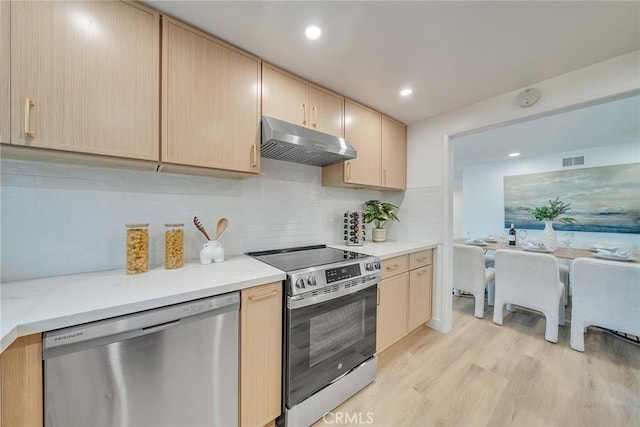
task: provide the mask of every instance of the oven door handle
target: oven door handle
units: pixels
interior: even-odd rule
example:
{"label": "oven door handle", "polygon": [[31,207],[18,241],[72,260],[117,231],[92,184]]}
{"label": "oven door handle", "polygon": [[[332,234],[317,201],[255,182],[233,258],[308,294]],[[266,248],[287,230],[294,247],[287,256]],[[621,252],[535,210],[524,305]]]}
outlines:
{"label": "oven door handle", "polygon": [[[343,287],[337,291],[322,294],[320,289],[316,295],[312,295],[313,291],[303,294],[291,297],[287,297],[287,307],[289,310],[293,310],[328,301],[358,292],[376,285],[381,279],[379,275],[371,275],[362,279],[362,283],[346,288]],[[331,286],[326,287],[331,289]]]}

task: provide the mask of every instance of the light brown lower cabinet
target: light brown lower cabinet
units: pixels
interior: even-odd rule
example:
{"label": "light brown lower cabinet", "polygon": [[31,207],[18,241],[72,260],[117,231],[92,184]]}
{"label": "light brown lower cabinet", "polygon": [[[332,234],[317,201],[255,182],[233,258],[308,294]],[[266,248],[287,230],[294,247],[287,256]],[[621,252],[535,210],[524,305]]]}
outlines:
{"label": "light brown lower cabinet", "polygon": [[282,282],[276,282],[247,289],[241,291],[240,332],[240,427],[261,427],[271,423],[281,413],[281,385],[282,365],[281,361],[282,347]]}
{"label": "light brown lower cabinet", "polygon": [[404,273],[382,280],[378,285],[378,298],[376,336],[376,350],[379,352],[385,349],[405,335],[407,328],[407,319],[406,315],[409,279],[408,273]]}
{"label": "light brown lower cabinet", "polygon": [[43,425],[43,397],[41,333],[20,337],[9,346],[0,356],[0,427],[22,426],[27,427],[39,427]]}
{"label": "light brown lower cabinet", "polygon": [[432,296],[432,265],[410,271],[409,284],[408,309],[407,320],[407,331],[411,331],[425,323],[431,318]]}
{"label": "light brown lower cabinet", "polygon": [[431,317],[432,297],[432,280],[433,274],[432,259],[433,255],[432,250],[430,249],[383,260],[381,275],[383,279],[378,285],[377,329],[376,342],[376,351],[380,353],[411,332],[428,321]]}

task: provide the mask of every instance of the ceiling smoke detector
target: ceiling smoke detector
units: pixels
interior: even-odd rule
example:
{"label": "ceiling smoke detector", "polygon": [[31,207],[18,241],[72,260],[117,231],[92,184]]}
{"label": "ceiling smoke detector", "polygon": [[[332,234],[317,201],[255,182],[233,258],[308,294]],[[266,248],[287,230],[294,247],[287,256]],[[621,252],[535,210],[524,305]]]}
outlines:
{"label": "ceiling smoke detector", "polygon": [[519,106],[524,107],[528,107],[533,105],[539,100],[540,96],[540,90],[533,88],[529,88],[520,93],[517,98],[517,102]]}

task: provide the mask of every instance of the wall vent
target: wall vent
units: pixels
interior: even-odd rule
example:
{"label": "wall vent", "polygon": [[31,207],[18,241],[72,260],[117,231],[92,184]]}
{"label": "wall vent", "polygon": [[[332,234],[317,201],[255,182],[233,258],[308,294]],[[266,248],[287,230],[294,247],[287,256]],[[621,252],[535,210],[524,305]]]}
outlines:
{"label": "wall vent", "polygon": [[584,156],[580,156],[576,157],[572,157],[564,158],[562,160],[562,165],[563,167],[576,166],[580,166],[584,165]]}

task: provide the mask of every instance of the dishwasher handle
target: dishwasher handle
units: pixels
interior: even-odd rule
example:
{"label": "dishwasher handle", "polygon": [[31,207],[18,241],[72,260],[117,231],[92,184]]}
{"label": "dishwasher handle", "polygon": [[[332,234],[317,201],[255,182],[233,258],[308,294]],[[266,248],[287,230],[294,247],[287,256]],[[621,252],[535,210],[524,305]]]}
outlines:
{"label": "dishwasher handle", "polygon": [[226,294],[150,310],[49,332],[43,333],[43,359],[68,352],[78,351],[83,348],[91,347],[120,339],[148,334],[173,327],[177,325],[231,311],[238,311],[240,303],[239,292]]}
{"label": "dishwasher handle", "polygon": [[159,331],[170,328],[171,327],[178,326],[181,320],[182,319],[178,319],[176,320],[170,321],[142,328],[143,331],[147,333],[151,333]]}

